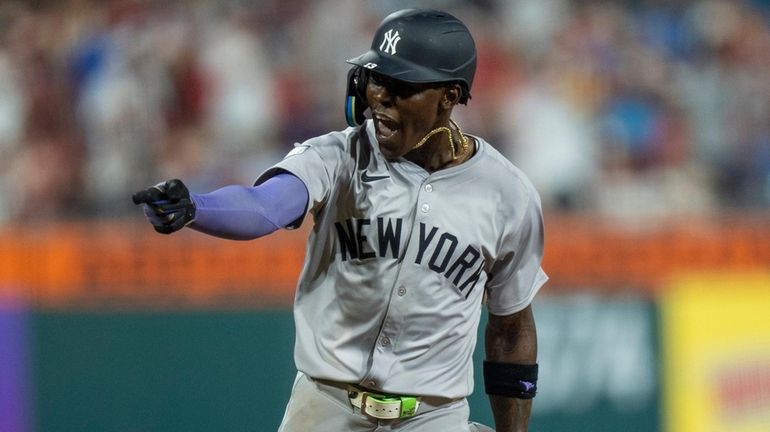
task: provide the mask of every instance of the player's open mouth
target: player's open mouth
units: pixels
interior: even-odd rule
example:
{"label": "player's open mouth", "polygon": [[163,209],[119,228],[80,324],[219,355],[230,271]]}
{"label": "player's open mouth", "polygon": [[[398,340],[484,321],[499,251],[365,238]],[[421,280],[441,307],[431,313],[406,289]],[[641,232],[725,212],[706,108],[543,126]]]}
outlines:
{"label": "player's open mouth", "polygon": [[373,116],[374,121],[375,129],[378,140],[387,140],[393,137],[397,133],[400,128],[399,124],[395,121],[389,118],[383,116],[377,115]]}

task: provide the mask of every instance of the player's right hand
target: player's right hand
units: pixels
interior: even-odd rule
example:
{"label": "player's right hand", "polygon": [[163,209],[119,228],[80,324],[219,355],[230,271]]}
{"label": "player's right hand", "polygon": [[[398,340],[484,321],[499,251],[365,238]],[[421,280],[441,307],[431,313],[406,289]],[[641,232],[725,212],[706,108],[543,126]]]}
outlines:
{"label": "player's right hand", "polygon": [[180,179],[173,179],[165,181],[146,189],[136,192],[132,197],[133,203],[138,205],[142,203],[145,215],[158,233],[169,234],[177,231],[193,221],[195,217],[195,206],[188,189]]}

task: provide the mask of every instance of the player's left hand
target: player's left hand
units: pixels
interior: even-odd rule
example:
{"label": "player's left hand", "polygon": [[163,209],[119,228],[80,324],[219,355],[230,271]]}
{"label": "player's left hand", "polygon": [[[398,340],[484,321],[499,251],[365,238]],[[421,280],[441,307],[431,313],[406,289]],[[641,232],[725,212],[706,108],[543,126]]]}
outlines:
{"label": "player's left hand", "polygon": [[132,196],[133,204],[143,204],[144,212],[150,222],[158,233],[169,234],[179,230],[194,220],[196,210],[188,189],[180,179],[173,179],[165,181],[146,189],[137,192]]}

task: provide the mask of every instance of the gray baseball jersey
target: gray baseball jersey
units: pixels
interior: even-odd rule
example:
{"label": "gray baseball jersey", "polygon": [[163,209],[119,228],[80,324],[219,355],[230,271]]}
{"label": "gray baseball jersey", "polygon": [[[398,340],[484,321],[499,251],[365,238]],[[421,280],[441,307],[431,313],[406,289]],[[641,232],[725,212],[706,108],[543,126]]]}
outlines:
{"label": "gray baseball jersey", "polygon": [[380,152],[375,139],[373,124],[369,119],[363,126],[321,136],[299,144],[280,162],[259,177],[259,184],[281,169],[292,173],[304,182],[309,192],[308,212],[314,217],[314,226],[308,240],[307,253],[297,289],[294,308],[296,330],[295,362],[298,369],[311,377],[353,383],[390,393],[439,396],[452,398],[465,397],[473,391],[472,355],[485,291],[489,312],[503,316],[526,308],[547,278],[540,266],[543,252],[543,225],[540,198],[526,176],[485,141],[475,136],[478,146],[476,154],[464,164],[430,173],[408,160],[387,161]]}

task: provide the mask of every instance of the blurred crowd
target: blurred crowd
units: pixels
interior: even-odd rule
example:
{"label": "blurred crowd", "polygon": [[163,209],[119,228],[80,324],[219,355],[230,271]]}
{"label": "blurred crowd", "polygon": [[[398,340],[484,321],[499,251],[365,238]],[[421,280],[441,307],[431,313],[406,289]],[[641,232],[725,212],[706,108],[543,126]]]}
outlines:
{"label": "blurred crowd", "polygon": [[278,0],[242,1],[167,0],[0,1],[0,223],[67,218],[139,216],[130,203],[131,192],[170,177],[183,178],[194,191],[205,192],[230,183],[250,183],[262,170],[282,157],[294,143],[345,126],[342,110],[348,65],[344,61],[368,48],[375,28],[387,12],[418,5],[447,9],[464,20],[475,34],[480,61],[470,103],[455,112],[463,131],[484,137],[521,167],[540,190],[546,211],[582,211],[635,220],[768,209],[770,197],[770,0],[482,0],[476,1]]}

